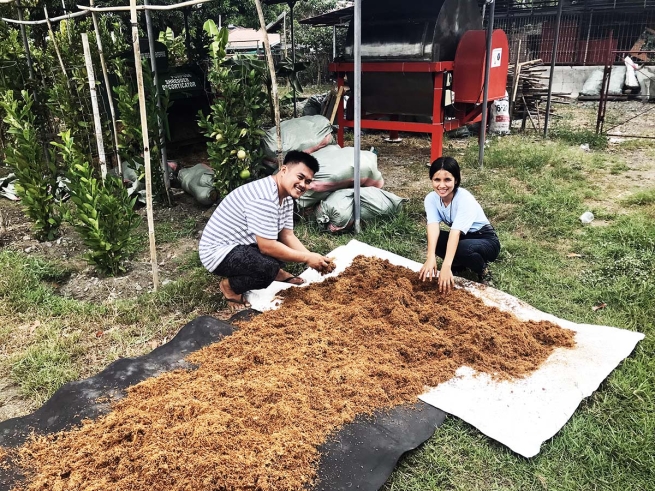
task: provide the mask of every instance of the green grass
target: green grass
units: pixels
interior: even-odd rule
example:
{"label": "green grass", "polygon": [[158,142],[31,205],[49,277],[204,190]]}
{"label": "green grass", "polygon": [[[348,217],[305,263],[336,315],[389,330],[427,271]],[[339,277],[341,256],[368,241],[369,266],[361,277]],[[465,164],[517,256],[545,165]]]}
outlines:
{"label": "green grass", "polygon": [[581,146],[580,145],[588,144],[590,149],[601,150],[607,148],[608,142],[608,138],[602,134],[598,134],[594,131],[589,129],[574,129],[561,124],[548,132],[551,139],[559,140],[568,144]]}
{"label": "green grass", "polygon": [[181,238],[190,238],[194,236],[196,223],[195,219],[189,218],[179,223],[175,222],[163,222],[155,223],[155,234],[157,239],[157,243],[160,244],[174,242]]}
{"label": "green grass", "polygon": [[[582,227],[577,216],[588,207],[584,203],[598,192],[598,159],[560,142],[535,142],[515,136],[494,142],[486,154],[484,170],[477,169],[477,149],[470,149],[464,160],[463,185],[475,191],[498,230],[503,247],[499,260],[492,265],[498,287],[542,310],[576,322],[612,326],[644,332],[646,337],[590,398],[584,400],[571,419],[553,439],[544,443],[541,453],[532,459],[521,458],[457,418],[449,418],[428,442],[404,459],[385,487],[386,491],[433,490],[636,490],[655,489],[655,390],[652,375],[655,371],[655,300],[655,220],[647,212],[654,199],[651,191],[636,192],[623,202],[632,206],[620,217],[601,209],[593,211],[609,223],[603,227]],[[606,309],[595,311],[591,308],[599,302],[607,303]],[[566,258],[568,252],[582,254],[581,258]],[[609,173],[620,173],[627,169],[615,167]]]}
{"label": "green grass", "polygon": [[655,204],[655,189],[651,189],[643,191],[639,191],[622,200],[622,203],[628,205],[645,206]]}
{"label": "green grass", "polygon": [[620,142],[617,147],[621,150],[632,150],[651,149],[655,149],[655,140],[646,138],[641,139],[639,138],[631,138]]}
{"label": "green grass", "polygon": [[23,394],[32,399],[38,404],[45,402],[63,384],[79,377],[79,357],[83,352],[83,348],[80,342],[80,332],[71,334],[52,325],[43,329],[37,328],[36,341],[32,344],[22,353],[14,357],[11,364],[11,377],[18,382]]}
{"label": "green grass", "polygon": [[[11,354],[0,359],[0,375],[11,379],[19,386],[23,395],[37,405],[45,401],[64,383],[94,374],[119,357],[137,356],[151,350],[147,341],[169,339],[186,321],[224,305],[217,295],[208,292],[208,286],[213,279],[199,263],[196,252],[183,258],[184,266],[178,279],[162,287],[156,292],[134,298],[101,305],[62,297],[55,292],[55,284],[66,279],[71,272],[64,265],[11,251],[0,251],[0,324],[0,338],[4,351]],[[107,337],[95,335],[105,331],[110,332]]]}
{"label": "green grass", "polygon": [[[620,213],[596,203],[607,182],[628,169],[615,154],[601,151],[581,152],[575,135],[559,133],[549,140],[514,135],[493,140],[486,152],[484,169],[477,167],[477,146],[467,148],[462,159],[463,185],[478,198],[499,233],[503,251],[492,267],[497,287],[545,312],[576,322],[611,326],[643,332],[646,336],[631,355],[616,368],[592,396],[584,400],[565,427],[542,446],[541,454],[531,459],[522,458],[457,418],[449,417],[430,440],[403,459],[384,488],[388,491],[555,490],[655,490],[655,341],[655,223],[653,190],[627,190]],[[67,267],[0,250],[0,320],[8,319],[0,329],[0,342],[16,348],[10,362],[1,362],[34,400],[43,400],[61,383],[84,375],[119,357],[140,354],[149,340],[169,338],[185,320],[224,305],[217,295],[207,292],[214,279],[203,271],[196,252],[181,258],[180,278],[154,294],[101,306],[59,298],[50,285],[68,276]],[[394,218],[366,224],[361,234],[332,235],[321,231],[312,221],[301,221],[295,231],[308,248],[324,254],[354,238],[421,262],[425,255],[425,222],[421,196],[413,196],[403,212]],[[158,224],[158,231],[172,242],[188,236],[192,227]],[[583,226],[577,217],[590,208],[604,226]],[[118,327],[104,336],[100,347],[92,333],[114,325]],[[20,325],[30,323],[39,318],[42,324],[29,336]],[[413,179],[427,179],[424,168],[408,167]],[[608,306],[595,312],[592,307],[603,301]],[[289,269],[297,274],[304,268],[298,264]],[[582,257],[566,257],[571,252]]]}

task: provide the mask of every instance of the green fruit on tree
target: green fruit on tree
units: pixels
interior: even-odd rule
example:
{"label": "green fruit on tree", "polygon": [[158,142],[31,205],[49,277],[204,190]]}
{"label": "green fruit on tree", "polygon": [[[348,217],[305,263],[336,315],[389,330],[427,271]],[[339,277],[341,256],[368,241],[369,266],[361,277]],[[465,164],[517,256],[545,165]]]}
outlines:
{"label": "green fruit on tree", "polygon": [[249,170],[247,169],[245,169],[241,171],[239,175],[241,179],[245,179],[244,180],[249,178],[251,174]]}
{"label": "green fruit on tree", "polygon": [[215,138],[217,139],[215,140],[219,142],[223,140],[223,135],[220,133],[218,133]]}
{"label": "green fruit on tree", "polygon": [[246,152],[243,150],[239,150],[237,153],[237,155],[238,159],[243,160],[246,158]]}

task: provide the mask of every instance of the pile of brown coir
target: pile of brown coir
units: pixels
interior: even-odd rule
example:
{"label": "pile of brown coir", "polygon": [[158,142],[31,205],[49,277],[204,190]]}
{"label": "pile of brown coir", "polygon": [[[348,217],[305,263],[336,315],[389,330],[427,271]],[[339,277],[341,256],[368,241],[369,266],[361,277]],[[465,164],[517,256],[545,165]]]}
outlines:
{"label": "pile of brown coir", "polygon": [[115,404],[111,413],[76,430],[33,439],[20,450],[22,464],[29,476],[22,490],[141,490],[158,491],[187,490],[299,490],[313,483],[319,446],[340,426],[353,420],[355,415],[414,401],[427,388],[452,378],[457,368],[464,365],[500,378],[521,377],[536,369],[556,347],[574,347],[574,333],[547,322],[525,322],[484,304],[466,291],[456,290],[444,295],[438,294],[436,282],[419,282],[417,273],[377,259],[358,257],[342,275],[314,285],[283,291],[284,302],[279,310],[267,312],[242,325],[235,334],[188,357],[199,367],[195,370],[169,372],[133,387],[125,398]]}

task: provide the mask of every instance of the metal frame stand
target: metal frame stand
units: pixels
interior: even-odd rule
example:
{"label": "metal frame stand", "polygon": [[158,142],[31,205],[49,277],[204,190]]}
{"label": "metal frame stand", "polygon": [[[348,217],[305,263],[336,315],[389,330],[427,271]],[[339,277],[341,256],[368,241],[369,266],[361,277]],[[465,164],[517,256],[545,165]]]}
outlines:
{"label": "metal frame stand", "polygon": [[[456,111],[456,118],[444,121],[444,92],[445,74],[454,69],[454,62],[390,62],[388,63],[362,63],[362,73],[367,72],[429,73],[433,73],[433,96],[432,123],[423,123],[396,121],[382,121],[375,119],[384,115],[369,114],[367,118],[362,117],[361,128],[370,129],[419,133],[427,133],[431,135],[431,162],[442,155],[444,132],[452,130],[481,120],[481,106],[474,107],[470,112]],[[343,98],[339,101],[338,112],[338,126],[337,138],[339,145],[344,146],[344,131],[346,127],[354,128],[354,122],[345,118],[344,102]],[[354,71],[354,63],[331,63],[329,71],[337,73],[337,87],[345,87],[345,73]]]}

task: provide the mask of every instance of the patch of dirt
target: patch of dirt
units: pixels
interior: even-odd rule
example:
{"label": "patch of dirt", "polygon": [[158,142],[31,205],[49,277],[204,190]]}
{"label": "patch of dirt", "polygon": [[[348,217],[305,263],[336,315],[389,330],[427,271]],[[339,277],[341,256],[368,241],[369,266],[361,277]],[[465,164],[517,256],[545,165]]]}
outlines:
{"label": "patch of dirt", "polygon": [[608,101],[605,117],[604,131],[611,134],[626,135],[634,135],[655,137],[655,104],[649,102],[635,101]]}
{"label": "patch of dirt", "polygon": [[622,201],[637,192],[650,189],[655,189],[655,148],[651,149],[621,150],[620,147],[612,152],[619,156],[617,163],[625,163],[626,168],[616,171],[610,169],[603,171],[596,172],[591,178],[596,184],[602,188],[602,193],[597,194],[594,198],[586,201],[590,208],[599,207],[612,213],[621,214],[625,213],[625,206]]}
{"label": "patch of dirt", "polygon": [[[430,157],[430,140],[422,135],[401,134],[402,142],[396,143],[389,143],[384,141],[388,134],[381,132],[368,133],[362,137],[362,149],[369,149],[373,146],[378,153],[378,167],[382,174],[385,182],[384,189],[400,196],[410,198],[419,196],[423,197],[430,191],[430,185],[427,176],[427,167]],[[424,174],[424,179],[416,178],[417,172]]]}
{"label": "patch of dirt", "polygon": [[426,388],[450,379],[462,364],[502,379],[520,378],[538,368],[557,347],[574,347],[574,333],[548,322],[522,322],[510,314],[488,306],[463,289],[439,296],[433,283],[420,282],[416,273],[377,259],[358,257],[344,273],[318,284],[286,290],[282,307],[241,324],[235,334],[190,356],[187,361],[198,365],[197,371],[183,370],[167,373],[133,387],[108,415],[73,431],[36,438],[18,451],[30,479],[21,490],[72,489],[122,489],[162,491],[202,489],[282,491],[304,489],[314,481],[319,446],[333,431],[360,415],[414,401]]}
{"label": "patch of dirt", "polygon": [[0,421],[4,421],[13,418],[22,416],[31,412],[34,408],[29,401],[25,400],[21,394],[19,388],[10,381],[4,378],[0,377]]}
{"label": "patch of dirt", "polygon": [[[72,272],[69,278],[61,284],[53,285],[61,295],[75,299],[100,303],[117,299],[133,298],[135,296],[152,290],[152,270],[147,235],[147,222],[145,208],[137,210],[144,220],[139,230],[144,238],[143,251],[127,263],[128,272],[113,278],[99,274],[83,257],[89,251],[77,233],[69,224],[62,224],[60,237],[52,241],[40,242],[33,237],[31,225],[18,203],[0,199],[0,210],[7,219],[7,224],[1,247],[64,263]],[[156,233],[157,247],[157,257],[160,283],[164,285],[175,280],[180,262],[191,252],[197,250],[197,242],[204,226],[210,215],[206,207],[199,206],[191,197],[179,190],[173,190],[175,206],[154,209],[154,223],[160,234]],[[165,233],[170,234],[170,238],[161,238]]]}

